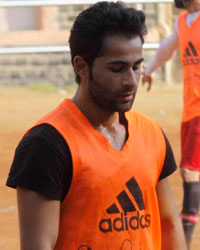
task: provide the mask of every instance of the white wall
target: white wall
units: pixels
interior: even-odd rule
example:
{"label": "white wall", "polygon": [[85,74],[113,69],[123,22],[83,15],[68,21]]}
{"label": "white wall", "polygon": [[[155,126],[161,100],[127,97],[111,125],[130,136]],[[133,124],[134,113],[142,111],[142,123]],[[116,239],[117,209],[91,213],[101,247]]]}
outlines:
{"label": "white wall", "polygon": [[0,32],[3,31],[7,31],[8,29],[8,25],[6,13],[6,9],[4,8],[0,8]]}
{"label": "white wall", "polygon": [[20,7],[14,8],[16,7],[10,7],[12,8],[7,8],[6,12],[7,16],[8,24],[8,29],[11,30],[32,30],[37,29],[38,25],[37,20],[37,8],[35,7]]}

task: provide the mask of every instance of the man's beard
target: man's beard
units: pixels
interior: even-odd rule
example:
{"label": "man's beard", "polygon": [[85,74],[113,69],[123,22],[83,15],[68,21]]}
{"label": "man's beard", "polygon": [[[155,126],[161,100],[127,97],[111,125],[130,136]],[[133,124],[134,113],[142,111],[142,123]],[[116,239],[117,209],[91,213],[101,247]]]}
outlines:
{"label": "man's beard", "polygon": [[131,92],[133,92],[133,89],[127,88],[121,88],[117,90],[113,91],[111,90],[94,79],[92,72],[90,71],[89,89],[90,95],[92,98],[95,104],[101,108],[109,112],[118,112],[123,113],[131,109],[133,103],[135,98],[135,93],[136,93],[135,89],[134,92],[133,99],[129,102],[117,102],[117,97],[124,94]]}

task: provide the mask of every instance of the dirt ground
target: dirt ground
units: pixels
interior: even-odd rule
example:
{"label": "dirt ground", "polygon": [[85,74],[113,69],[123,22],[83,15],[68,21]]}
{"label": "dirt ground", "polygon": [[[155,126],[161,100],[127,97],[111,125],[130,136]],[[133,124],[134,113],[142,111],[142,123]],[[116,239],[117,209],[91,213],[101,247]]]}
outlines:
{"label": "dirt ground", "polygon": [[[19,240],[18,219],[16,201],[16,191],[6,187],[5,184],[16,146],[26,130],[43,115],[54,107],[66,97],[71,97],[73,90],[39,91],[22,88],[0,88],[0,250],[19,250]],[[145,89],[140,88],[135,102],[134,108],[155,119],[162,127],[171,143],[177,163],[178,165],[180,158],[180,139],[179,135],[182,104],[182,90],[181,86],[171,87],[156,87],[155,85],[151,92],[147,93]],[[178,170],[170,179],[179,211],[180,211],[182,199],[182,184]],[[200,223],[198,223],[193,242],[192,250],[199,250],[200,248],[199,240],[200,234]]]}

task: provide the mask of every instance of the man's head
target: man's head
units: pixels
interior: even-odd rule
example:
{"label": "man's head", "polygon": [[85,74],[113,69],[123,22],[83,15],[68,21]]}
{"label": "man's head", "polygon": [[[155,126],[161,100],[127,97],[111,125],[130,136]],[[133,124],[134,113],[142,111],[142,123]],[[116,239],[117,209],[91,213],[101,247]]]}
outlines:
{"label": "man's head", "polygon": [[190,2],[190,0],[174,0],[175,6],[175,7],[183,9],[186,9]]}
{"label": "man's head", "polygon": [[[123,113],[130,110],[134,101],[141,73],[141,66],[143,62],[142,47],[142,42],[139,36],[128,38],[124,35],[116,34],[117,35],[108,36],[104,38],[102,56],[95,58],[91,69],[85,68],[85,77],[83,74],[83,80],[80,85],[81,93],[85,96],[87,96],[86,100],[90,99],[94,105],[108,112],[119,112]],[[84,65],[78,58],[74,61],[77,67]]]}
{"label": "man's head", "polygon": [[191,13],[195,12],[200,11],[200,0],[174,0],[175,6],[178,8],[184,9],[188,11],[190,13]]}
{"label": "man's head", "polygon": [[[104,48],[103,47],[103,43],[106,37],[112,36],[117,34],[122,35],[128,38],[139,37],[142,43],[144,42],[143,36],[146,34],[145,17],[144,13],[142,11],[138,11],[132,8],[128,8],[121,2],[99,2],[85,10],[78,15],[71,30],[71,33],[69,38],[69,42],[71,53],[71,60],[74,67],[74,58],[78,56],[82,57],[87,64],[91,71],[95,59],[102,56]],[[81,78],[75,70],[76,76],[76,82],[79,83],[81,82]]]}

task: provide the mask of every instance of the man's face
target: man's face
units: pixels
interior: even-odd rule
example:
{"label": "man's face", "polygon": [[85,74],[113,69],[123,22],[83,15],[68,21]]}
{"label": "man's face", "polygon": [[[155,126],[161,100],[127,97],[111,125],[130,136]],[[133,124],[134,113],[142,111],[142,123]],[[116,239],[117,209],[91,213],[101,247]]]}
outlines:
{"label": "man's face", "polygon": [[200,0],[192,0],[194,1],[190,1],[191,4],[191,2],[195,4],[199,7],[200,5]]}
{"label": "man's face", "polygon": [[131,109],[132,105],[134,101],[137,90],[139,80],[141,72],[141,63],[143,62],[142,51],[142,43],[140,38],[136,37],[129,39],[124,36],[120,35],[109,37],[105,37],[103,45],[103,56],[96,58],[93,64],[92,69],[90,73],[89,90],[91,96],[96,105],[105,110],[109,112],[125,112]]}
{"label": "man's face", "polygon": [[196,12],[200,10],[200,0],[188,0],[190,1],[186,1],[185,8],[187,10],[190,12]]}

